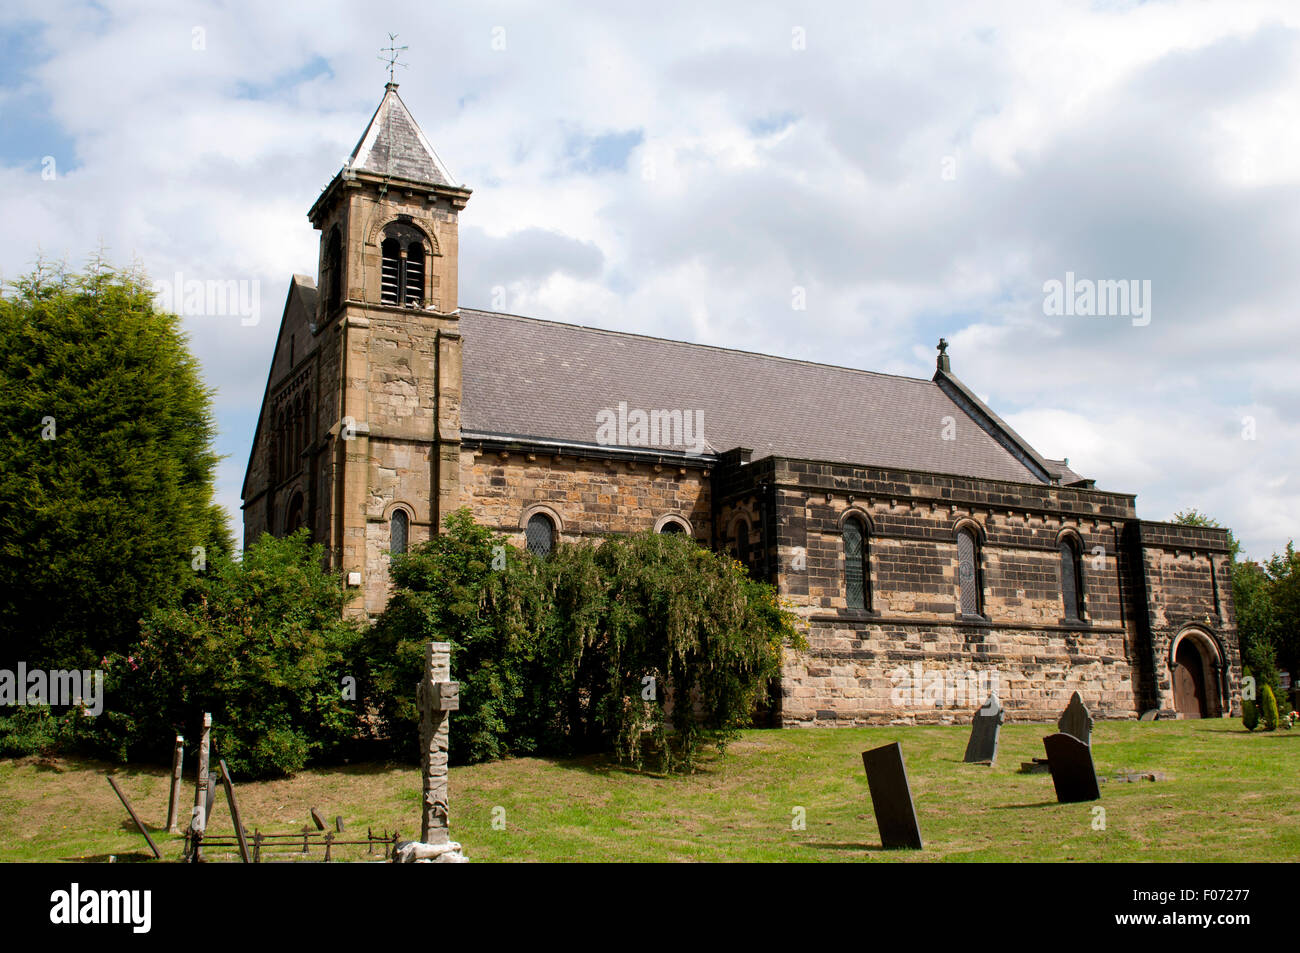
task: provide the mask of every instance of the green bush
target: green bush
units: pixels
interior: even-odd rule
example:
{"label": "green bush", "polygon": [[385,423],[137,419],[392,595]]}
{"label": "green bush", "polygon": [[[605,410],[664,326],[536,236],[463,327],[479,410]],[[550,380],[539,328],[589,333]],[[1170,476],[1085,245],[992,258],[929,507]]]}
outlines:
{"label": "green bush", "polygon": [[1260,716],[1265,730],[1270,731],[1276,730],[1278,723],[1278,711],[1275,698],[1272,689],[1269,685],[1264,685],[1260,695]]}
{"label": "green bush", "polygon": [[233,773],[244,778],[289,774],[302,768],[311,759],[334,755],[358,735],[360,704],[345,697],[346,677],[357,677],[349,658],[361,634],[359,624],[341,617],[346,594],[338,575],[325,571],[323,547],[309,543],[306,529],[280,540],[266,534],[237,560],[218,554],[195,579],[181,606],[155,610],[143,621],[140,642],[125,655],[111,655],[107,660],[107,703],[95,726],[100,747],[110,756],[166,756],[176,730],[197,740],[204,711],[213,714],[213,738]]}
{"label": "green bush", "polygon": [[782,645],[799,642],[789,613],[780,608],[773,588],[751,580],[739,562],[712,552],[681,535],[647,532],[604,541],[595,551],[597,612],[587,611],[588,624],[578,629],[583,644],[578,653],[595,661],[576,688],[593,700],[587,716],[596,736],[610,739],[620,760],[640,767],[653,755],[666,770],[690,769],[702,743],[722,746],[750,721],[757,705],[767,700],[768,684],[781,673]]}
{"label": "green bush", "polygon": [[414,697],[426,641],[451,641],[453,677],[462,684],[451,758],[461,763],[533,752],[559,754],[612,749],[622,761],[640,766],[653,756],[666,771],[688,769],[706,742],[722,746],[745,724],[780,670],[783,644],[802,645],[792,614],[778,604],[773,588],[748,578],[740,564],[679,535],[646,533],[608,539],[598,544],[560,544],[541,561],[474,524],[467,509],[446,518],[446,531],[393,563],[394,596],[363,644],[367,693],[398,753],[414,751],[417,717]]}
{"label": "green bush", "polygon": [[1254,670],[1248,665],[1244,665],[1242,671],[1243,688],[1242,709],[1243,724],[1248,731],[1254,731],[1258,725],[1259,719],[1259,708],[1255,698],[1245,698],[1246,685],[1255,680]]}
{"label": "green bush", "polygon": [[47,704],[15,706],[8,715],[0,718],[0,756],[11,757],[54,754],[75,749],[84,742],[89,732],[90,717],[79,708],[72,708],[60,715],[54,713]]}
{"label": "green bush", "polygon": [[358,668],[364,673],[365,695],[378,713],[395,754],[406,758],[417,750],[418,722],[415,693],[423,672],[425,644],[430,641],[452,642],[452,673],[462,688],[451,757],[458,763],[478,762],[532,749],[530,738],[509,739],[519,722],[529,720],[519,712],[533,648],[531,630],[519,605],[533,575],[522,566],[528,555],[496,539],[461,510],[446,517],[446,530],[407,554],[394,557],[390,571],[394,591],[386,609],[365,638]]}
{"label": "green bush", "polygon": [[1258,726],[1259,720],[1259,711],[1255,701],[1250,699],[1243,699],[1242,706],[1243,723],[1248,731],[1253,731]]}

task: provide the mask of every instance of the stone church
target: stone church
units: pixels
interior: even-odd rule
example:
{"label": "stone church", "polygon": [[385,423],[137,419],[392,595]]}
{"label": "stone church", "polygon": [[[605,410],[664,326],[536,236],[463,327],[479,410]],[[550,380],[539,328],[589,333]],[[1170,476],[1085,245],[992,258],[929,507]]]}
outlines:
{"label": "stone church", "polygon": [[741,560],[754,576],[772,582],[806,621],[809,649],[787,654],[773,720],[784,725],[949,721],[966,717],[994,687],[1013,720],[1053,720],[1076,689],[1097,717],[1130,718],[1151,710],[1184,717],[1214,717],[1240,711],[1240,672],[1226,531],[1140,520],[1131,494],[1099,489],[1062,460],[1044,458],[954,375],[943,341],[932,379],[917,379],[458,307],[458,217],[472,193],[454,179],[390,83],[356,148],[307,214],[320,235],[319,278],[292,276],[242,492],[245,542],[307,526],[355,593],[351,611],[374,616],[386,606],[390,557],[430,537],[448,512],[467,505],[479,522],[542,555],[562,541],[647,530],[681,533]]}

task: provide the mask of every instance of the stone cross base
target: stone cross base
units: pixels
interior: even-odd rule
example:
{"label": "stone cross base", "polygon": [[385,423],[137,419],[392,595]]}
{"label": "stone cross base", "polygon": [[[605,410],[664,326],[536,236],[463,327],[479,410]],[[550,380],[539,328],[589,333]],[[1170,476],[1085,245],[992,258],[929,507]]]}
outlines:
{"label": "stone cross base", "polygon": [[440,844],[431,844],[414,841],[408,841],[399,844],[394,854],[394,863],[466,863],[470,860],[463,855],[461,845],[453,840]]}

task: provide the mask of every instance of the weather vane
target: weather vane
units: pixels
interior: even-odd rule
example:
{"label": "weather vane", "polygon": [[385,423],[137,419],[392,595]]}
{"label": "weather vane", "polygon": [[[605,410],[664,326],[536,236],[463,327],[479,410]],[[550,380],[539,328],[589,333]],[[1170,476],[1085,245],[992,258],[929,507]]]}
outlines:
{"label": "weather vane", "polygon": [[406,64],[399,62],[400,53],[409,49],[405,45],[398,47],[395,43],[398,34],[388,34],[390,41],[390,47],[381,49],[381,53],[388,54],[377,57],[382,61],[386,62],[390,75],[390,83],[394,82],[395,68],[406,68]]}

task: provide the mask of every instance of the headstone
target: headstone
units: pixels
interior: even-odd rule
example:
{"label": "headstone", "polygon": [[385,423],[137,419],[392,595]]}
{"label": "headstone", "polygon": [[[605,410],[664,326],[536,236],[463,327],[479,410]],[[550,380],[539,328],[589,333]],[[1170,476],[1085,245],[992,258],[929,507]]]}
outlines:
{"label": "headstone", "polygon": [[1142,722],[1148,722],[1157,720],[1159,712],[1156,708],[1142,713],[1139,720]]}
{"label": "headstone", "polygon": [[1085,744],[1090,744],[1090,736],[1094,721],[1083,702],[1079,693],[1075,691],[1072,696],[1068,705],[1058,721],[1058,731],[1070,735]]}
{"label": "headstone", "polygon": [[317,829],[322,831],[325,830],[326,825],[324,819],[317,809],[311,808],[310,814]]}
{"label": "headstone", "polygon": [[1099,785],[1092,758],[1091,747],[1071,734],[1059,733],[1043,738],[1058,803],[1074,803],[1100,799]]}
{"label": "headstone", "polygon": [[922,840],[907,777],[900,744],[897,742],[863,752],[862,757],[867,776],[872,803],[883,846],[888,849],[901,848],[922,849]]}
{"label": "headstone", "polygon": [[996,694],[991,694],[983,707],[976,712],[972,719],[972,729],[963,760],[966,763],[992,764],[996,760],[1000,729],[1005,719],[1005,713],[998,700]]}

